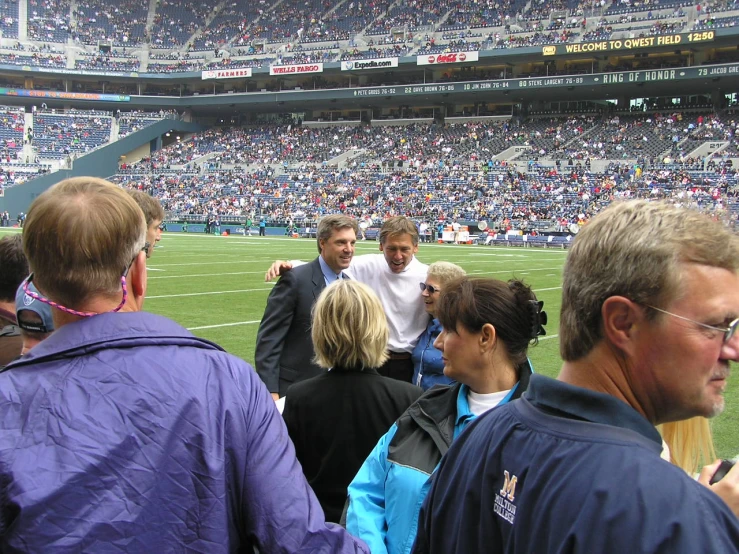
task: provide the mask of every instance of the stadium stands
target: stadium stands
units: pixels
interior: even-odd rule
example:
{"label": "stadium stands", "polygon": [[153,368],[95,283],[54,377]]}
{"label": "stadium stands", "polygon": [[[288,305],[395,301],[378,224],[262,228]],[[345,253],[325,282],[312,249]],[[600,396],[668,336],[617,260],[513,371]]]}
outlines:
{"label": "stadium stands", "polygon": [[37,112],[33,114],[34,145],[41,160],[61,160],[71,156],[75,156],[83,154],[110,141],[112,117],[108,114],[104,115],[89,112],[69,114],[57,114],[42,112]]}
{"label": "stadium stands", "polygon": [[[665,197],[706,209],[737,211],[737,183],[731,158],[739,156],[734,113],[697,96],[675,107],[668,100],[645,98],[642,105],[616,111],[606,102],[553,117],[550,108],[531,104],[530,109],[504,120],[452,122],[450,115],[486,115],[487,105],[455,107],[460,113],[447,112],[447,123],[414,104],[372,112],[373,122],[415,119],[410,125],[369,126],[358,122],[322,128],[261,123],[242,127],[215,128],[177,142],[138,163],[127,163],[116,177],[119,182],[144,182],[172,212],[196,216],[211,211],[234,218],[257,211],[275,218],[311,218],[334,209],[357,215],[403,213],[436,221],[457,218],[494,221],[498,229],[563,230],[594,215],[606,202],[618,197]],[[18,2],[0,2],[4,39],[28,34],[14,45],[6,39],[0,49],[0,62],[20,66],[119,72],[164,73],[426,55],[444,52],[508,49],[727,28],[737,24],[739,4],[725,0],[698,8],[692,2],[668,0],[658,3],[561,0],[460,0],[449,6],[426,0],[403,1],[233,0],[229,2],[181,0],[146,2],[102,0],[27,0],[27,10],[18,10]],[[130,134],[162,118],[158,113],[34,113],[34,143],[24,148],[24,112],[0,109],[0,180],[5,188],[45,169],[33,160],[58,163]],[[686,58],[678,56],[611,56],[599,63],[580,59],[547,60],[515,67],[453,67],[434,77],[436,82],[583,74],[685,66]],[[35,79],[33,88],[100,92],[116,85]],[[379,71],[362,75],[361,86],[407,84],[413,80],[400,72]],[[155,85],[128,79],[126,87],[147,94],[193,94],[177,85]],[[735,49],[714,49],[689,64],[738,62]],[[332,75],[310,75],[312,88],[347,86]],[[261,85],[267,90],[284,90],[278,78]],[[706,152],[707,141],[721,144]],[[512,241],[501,234],[492,240]]]}
{"label": "stadium stands", "polygon": [[[189,144],[175,144],[113,177],[122,184],[136,183],[158,197],[173,217],[199,217],[210,212],[239,219],[258,212],[276,220],[313,220],[321,214],[339,210],[357,216],[369,214],[379,218],[398,212],[429,221],[460,219],[489,221],[504,234],[489,242],[493,244],[567,247],[558,238],[556,245],[540,238],[522,239],[504,235],[506,230],[566,232],[572,225],[582,224],[614,198],[666,198],[687,205],[729,214],[735,221],[739,210],[739,190],[732,166],[715,162],[716,170],[706,170],[698,160],[667,164],[649,160],[640,149],[632,149],[631,141],[624,141],[631,161],[623,163],[611,162],[591,171],[591,160],[571,159],[559,166],[552,157],[519,167],[492,159],[513,141],[553,141],[573,135],[578,141],[583,135],[612,132],[614,127],[657,135],[663,127],[671,132],[687,128],[697,142],[701,133],[728,124],[733,135],[734,125],[692,113],[660,116],[584,117],[534,119],[515,126],[509,122],[472,122],[444,126],[421,124],[369,128],[353,126],[324,129],[266,126],[208,130]],[[326,164],[336,154],[360,147],[365,153],[342,168]],[[671,151],[669,140],[663,145]]]}

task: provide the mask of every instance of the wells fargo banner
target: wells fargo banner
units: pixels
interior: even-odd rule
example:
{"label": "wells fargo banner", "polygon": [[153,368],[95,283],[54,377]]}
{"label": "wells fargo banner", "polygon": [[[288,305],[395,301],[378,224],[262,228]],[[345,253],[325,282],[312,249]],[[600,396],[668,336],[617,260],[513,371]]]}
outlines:
{"label": "wells fargo banner", "polygon": [[417,65],[432,65],[456,63],[471,62],[478,61],[479,57],[479,53],[476,51],[471,51],[469,52],[456,52],[417,56]]}
{"label": "wells fargo banner", "polygon": [[221,79],[244,78],[252,77],[252,68],[234,68],[232,69],[208,70],[202,71],[202,80],[213,79]]}
{"label": "wells fargo banner", "polygon": [[316,73],[323,72],[323,63],[312,63],[310,64],[282,65],[278,66],[276,65],[270,66],[270,75],[296,74],[305,73]]}

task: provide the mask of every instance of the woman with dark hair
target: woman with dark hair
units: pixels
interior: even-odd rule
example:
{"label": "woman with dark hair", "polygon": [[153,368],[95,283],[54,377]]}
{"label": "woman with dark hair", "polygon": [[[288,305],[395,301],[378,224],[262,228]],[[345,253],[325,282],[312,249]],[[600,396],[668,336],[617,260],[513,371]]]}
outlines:
{"label": "woman with dark hair", "polygon": [[533,369],[527,357],[528,346],[543,334],[546,316],[530,287],[517,280],[507,282],[491,279],[462,277],[446,284],[439,298],[436,315],[443,329],[433,345],[442,352],[445,375],[457,381],[454,385],[436,387],[428,391],[408,409],[379,441],[349,486],[349,502],[346,522],[349,532],[365,541],[373,553],[401,554],[410,552],[415,539],[419,512],[430,485],[430,479],[451,443],[474,418],[495,407],[519,397],[527,387]]}

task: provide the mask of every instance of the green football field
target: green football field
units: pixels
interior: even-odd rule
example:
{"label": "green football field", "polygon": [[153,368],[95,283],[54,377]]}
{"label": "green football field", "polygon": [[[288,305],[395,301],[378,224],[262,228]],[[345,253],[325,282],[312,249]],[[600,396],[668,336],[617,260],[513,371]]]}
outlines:
{"label": "green football field", "polygon": [[[264,274],[274,259],[300,259],[308,261],[317,255],[315,240],[274,237],[219,236],[199,234],[165,234],[149,261],[148,288],[145,309],[174,319],[197,335],[218,343],[228,351],[252,363],[258,327],[272,284],[264,282]],[[462,245],[420,244],[418,258],[425,263],[441,260],[453,262],[465,268],[469,274],[492,277],[500,279],[521,278],[532,286],[549,316],[547,334],[529,352],[536,372],[555,377],[560,367],[557,332],[561,292],[561,274],[567,251],[551,249],[532,249]],[[735,375],[726,390],[726,411],[713,420],[714,437],[719,456],[732,458],[739,452],[739,379]],[[358,241],[355,255],[379,252],[378,243],[373,241]]]}

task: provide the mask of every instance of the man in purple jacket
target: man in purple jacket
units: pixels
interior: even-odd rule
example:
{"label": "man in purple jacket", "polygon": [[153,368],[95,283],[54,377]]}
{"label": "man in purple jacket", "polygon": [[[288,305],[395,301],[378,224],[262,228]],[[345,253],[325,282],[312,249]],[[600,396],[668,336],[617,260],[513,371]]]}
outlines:
{"label": "man in purple jacket", "polygon": [[264,386],[250,366],[165,318],[141,312],[146,290],[146,226],[142,212],[126,193],[105,181],[88,177],[64,180],[38,197],[30,208],[23,240],[38,293],[27,293],[52,307],[56,332],[0,374],[0,551],[254,552],[368,552],[364,544],[348,535],[342,528],[325,523],[322,509],[304,478],[282,420]]}

